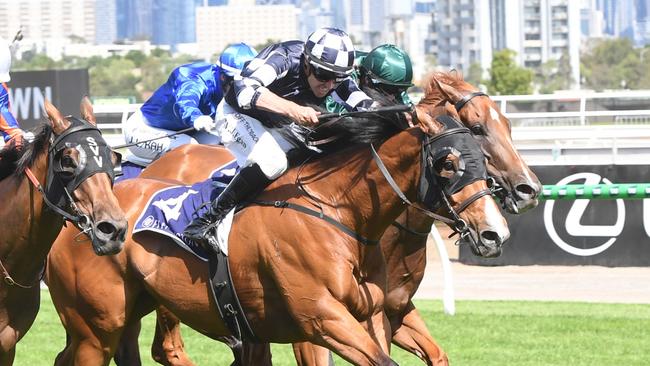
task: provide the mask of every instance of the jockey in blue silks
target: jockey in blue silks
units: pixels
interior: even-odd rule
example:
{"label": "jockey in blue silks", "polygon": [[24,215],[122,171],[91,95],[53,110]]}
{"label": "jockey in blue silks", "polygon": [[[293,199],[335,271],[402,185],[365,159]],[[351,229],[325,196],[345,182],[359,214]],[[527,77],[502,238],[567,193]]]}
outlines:
{"label": "jockey in blue silks", "polygon": [[374,101],[364,93],[350,76],[353,71],[355,51],[351,39],[344,31],[333,28],[321,28],[312,33],[306,41],[287,41],[268,46],[246,65],[218,107],[216,118],[216,128],[224,146],[234,155],[241,168],[226,188],[211,204],[204,216],[198,217],[186,228],[184,235],[195,242],[209,246],[215,245],[212,239],[214,224],[222,220],[230,210],[246,198],[256,195],[275,179],[284,173],[288,167],[287,152],[298,146],[278,132],[277,123],[284,124],[288,116],[298,125],[311,126],[318,124],[318,112],[308,105],[321,105],[329,94],[349,111],[369,109]]}
{"label": "jockey in blue silks", "polygon": [[[253,48],[243,43],[227,46],[222,53],[217,64],[197,62],[180,66],[172,71],[166,83],[159,87],[140,109],[130,116],[122,126],[126,144],[135,143],[157,137],[169,136],[129,147],[126,157],[127,161],[142,166],[146,166],[166,152],[174,148],[188,143],[215,144],[221,143],[219,137],[208,132],[214,127],[214,118],[217,106],[223,97],[224,91],[247,62],[257,54]],[[195,130],[186,133],[167,136],[191,127]]]}

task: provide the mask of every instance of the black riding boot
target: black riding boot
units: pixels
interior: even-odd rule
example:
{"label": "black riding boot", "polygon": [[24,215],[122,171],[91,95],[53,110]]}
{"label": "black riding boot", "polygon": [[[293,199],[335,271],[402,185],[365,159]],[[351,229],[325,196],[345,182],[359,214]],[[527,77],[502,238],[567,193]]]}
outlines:
{"label": "black riding boot", "polygon": [[195,218],[185,229],[183,235],[188,238],[207,249],[218,250],[214,236],[216,233],[214,229],[217,225],[233,208],[244,200],[252,198],[263,191],[272,181],[266,177],[257,164],[251,166],[245,167],[238,172],[220,195],[212,202],[208,211],[201,217]]}

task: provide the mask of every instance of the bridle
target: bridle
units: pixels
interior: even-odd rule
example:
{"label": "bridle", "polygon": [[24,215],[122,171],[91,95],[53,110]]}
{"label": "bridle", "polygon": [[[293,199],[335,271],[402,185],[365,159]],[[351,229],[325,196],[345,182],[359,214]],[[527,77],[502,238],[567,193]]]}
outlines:
{"label": "bridle", "polygon": [[[92,237],[93,221],[89,215],[82,213],[74,201],[72,194],[77,187],[90,177],[98,173],[105,173],[109,176],[112,185],[115,176],[120,170],[120,155],[112,150],[104,140],[99,129],[86,121],[70,116],[65,117],[71,122],[71,126],[58,136],[52,135],[48,153],[48,169],[45,190],[28,167],[25,172],[29,179],[41,194],[47,207],[59,215],[66,221],[73,223],[82,233]],[[62,153],[66,148],[75,148],[79,153],[79,164],[72,172],[61,165]],[[113,163],[112,154],[116,154],[118,163]]]}
{"label": "bridle", "polygon": [[[430,217],[450,225],[455,233],[459,234],[459,241],[466,240],[478,251],[478,243],[472,235],[468,223],[460,217],[461,213],[477,200],[493,193],[488,189],[484,189],[475,193],[459,204],[455,210],[447,197],[456,192],[445,192],[445,188],[451,185],[437,180],[435,174],[431,174],[435,160],[432,150],[436,142],[457,134],[463,134],[471,140],[470,131],[465,127],[458,126],[446,130],[435,136],[425,138],[422,142],[422,162],[418,197],[428,208],[423,208],[410,201],[398,186],[381,159],[373,145],[371,147],[373,157],[379,169],[393,190],[404,203]],[[478,175],[466,180],[457,190],[478,179],[484,179],[485,169],[483,165],[482,176]],[[435,213],[442,203],[451,218]]]}
{"label": "bridle", "polygon": [[475,91],[477,92],[473,92],[466,95],[460,100],[454,104],[456,111],[459,113],[464,106],[472,99],[475,97],[484,96],[489,97],[487,94],[480,91]]}
{"label": "bridle", "polygon": [[[492,192],[492,194],[498,198],[502,203],[505,208],[505,199],[509,192],[497,182],[491,175],[488,179],[488,186]],[[454,104],[457,113],[460,113],[461,109],[469,102],[475,97],[484,96],[489,98],[489,95],[483,92],[479,91],[475,91],[463,96],[463,98]]]}
{"label": "bridle", "polygon": [[[40,193],[46,206],[67,221],[71,222],[81,231],[79,235],[86,234],[92,237],[94,224],[91,217],[81,212],[71,195],[74,190],[89,177],[100,172],[108,174],[112,183],[116,173],[119,169],[119,154],[112,151],[103,138],[98,128],[84,120],[81,120],[71,116],[65,118],[71,122],[71,126],[58,136],[50,135],[50,145],[48,149],[48,170],[46,176],[46,188],[43,187],[29,167],[25,168],[25,174],[29,180]],[[79,151],[80,157],[78,166],[72,174],[64,169],[61,164],[62,153],[65,148],[75,148]],[[0,260],[0,270],[7,285],[28,289],[36,285],[41,280],[44,273],[44,269],[36,282],[30,285],[25,285],[15,281]],[[113,164],[112,154],[117,154],[118,160],[117,164]]]}

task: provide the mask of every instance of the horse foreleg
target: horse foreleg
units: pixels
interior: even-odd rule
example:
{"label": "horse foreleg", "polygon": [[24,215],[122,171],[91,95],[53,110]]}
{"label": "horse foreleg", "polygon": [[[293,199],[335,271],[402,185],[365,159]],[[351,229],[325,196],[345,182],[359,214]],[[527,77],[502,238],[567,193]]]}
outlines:
{"label": "horse foreleg", "polygon": [[433,338],[426,327],[426,325],[410,300],[401,321],[393,322],[393,326],[396,328],[393,333],[392,342],[399,347],[417,356],[429,365],[438,365],[443,366],[448,365],[448,359],[446,354]]}
{"label": "horse foreleg", "polygon": [[237,366],[272,366],[272,360],[271,355],[270,344],[266,343],[252,343],[245,341],[242,344],[242,358]]}
{"label": "horse foreleg", "polygon": [[180,323],[179,319],[163,306],[159,306],[156,310],[157,318],[156,329],[151,348],[151,353],[154,360],[162,365],[175,366],[193,366],[194,364],[184,350],[184,343],[180,331]]}
{"label": "horse foreleg", "polygon": [[3,366],[9,366],[13,365],[15,354],[16,349],[15,346],[12,348],[7,350],[3,350],[0,354],[0,365]]}
{"label": "horse foreleg", "polygon": [[[304,325],[311,342],[327,348],[333,351],[350,363],[361,366],[390,366],[397,365],[382,349],[373,339],[364,328],[352,315],[344,305],[332,297],[330,300],[320,299],[316,314],[313,307],[308,307],[303,309],[296,309],[298,314],[313,314],[318,320],[310,317]],[[309,306],[310,302],[304,305]]]}
{"label": "horse foreleg", "polygon": [[331,357],[331,353],[329,349],[318,346],[308,342],[301,342],[292,344],[295,359],[298,366],[329,366],[333,365],[333,361]]}
{"label": "horse foreleg", "polygon": [[113,359],[117,366],[138,366],[142,364],[139,349],[138,337],[141,329],[141,322],[139,321],[126,325]]}

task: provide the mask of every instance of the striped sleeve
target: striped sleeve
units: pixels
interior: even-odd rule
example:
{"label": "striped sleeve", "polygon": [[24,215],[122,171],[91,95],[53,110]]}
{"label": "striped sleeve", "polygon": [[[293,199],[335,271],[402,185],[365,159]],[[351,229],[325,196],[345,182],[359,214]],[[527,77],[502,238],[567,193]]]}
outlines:
{"label": "striped sleeve", "polygon": [[345,106],[346,110],[351,111],[366,110],[370,108],[373,103],[373,100],[359,88],[352,78],[348,78],[340,84],[331,94],[332,98],[338,103]]}
{"label": "striped sleeve", "polygon": [[272,52],[269,56],[264,59],[258,58],[252,59],[242,72],[240,76],[236,76],[234,80],[234,89],[239,107],[246,109],[255,108],[255,103],[262,89],[259,89],[266,87],[287,74],[289,66],[289,61],[286,55],[276,52]]}

